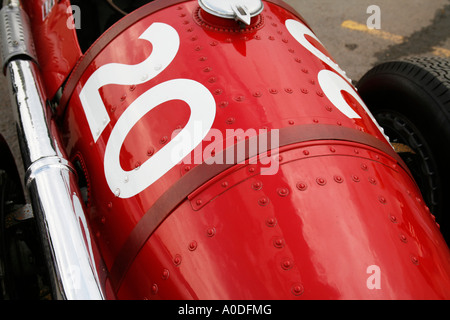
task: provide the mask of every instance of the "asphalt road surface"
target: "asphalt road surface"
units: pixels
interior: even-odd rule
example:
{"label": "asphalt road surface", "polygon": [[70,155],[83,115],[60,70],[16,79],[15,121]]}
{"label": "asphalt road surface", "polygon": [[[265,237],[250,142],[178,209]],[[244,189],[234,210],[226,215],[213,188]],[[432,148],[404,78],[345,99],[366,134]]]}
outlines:
{"label": "asphalt road surface", "polygon": [[[361,76],[373,66],[383,61],[399,59],[409,56],[437,55],[450,58],[450,0],[285,0],[292,6],[304,17],[318,37],[341,67],[345,70],[350,78],[357,81]],[[5,78],[0,75],[0,132],[5,138],[13,151],[17,156],[19,150],[9,104],[9,99],[5,86]],[[380,29],[369,29],[367,26],[368,20],[371,27],[375,26]],[[367,11],[377,5],[377,11]],[[17,166],[22,169],[20,161]]]}

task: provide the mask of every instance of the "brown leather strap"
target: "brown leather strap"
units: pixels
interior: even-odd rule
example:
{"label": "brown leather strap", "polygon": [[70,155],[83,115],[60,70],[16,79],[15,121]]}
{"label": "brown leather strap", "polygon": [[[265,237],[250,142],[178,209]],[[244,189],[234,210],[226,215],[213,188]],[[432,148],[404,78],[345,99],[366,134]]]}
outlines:
{"label": "brown leather strap", "polygon": [[[204,163],[195,167],[176,182],[171,188],[166,191],[144,215],[134,228],[122,247],[116,258],[111,270],[111,280],[116,291],[118,291],[125,275],[134,260],[147,241],[159,226],[173,211],[180,204],[193,192],[201,186],[219,174],[237,164],[219,164],[209,165]],[[315,124],[317,125],[302,125],[283,128],[279,130],[279,148],[297,143],[321,140],[334,140],[354,142],[364,145],[372,147],[388,155],[397,161],[399,165],[409,173],[408,169],[398,154],[386,143],[378,139],[373,136],[355,129],[336,126]],[[268,136],[259,136],[240,142],[245,144],[246,154],[240,157],[235,156],[237,163],[241,162],[258,155],[256,154],[250,154],[248,146],[251,143],[255,143],[255,139],[265,139],[265,141],[271,141]],[[235,147],[234,150],[239,150],[239,142]],[[221,156],[225,157],[226,149]]]}

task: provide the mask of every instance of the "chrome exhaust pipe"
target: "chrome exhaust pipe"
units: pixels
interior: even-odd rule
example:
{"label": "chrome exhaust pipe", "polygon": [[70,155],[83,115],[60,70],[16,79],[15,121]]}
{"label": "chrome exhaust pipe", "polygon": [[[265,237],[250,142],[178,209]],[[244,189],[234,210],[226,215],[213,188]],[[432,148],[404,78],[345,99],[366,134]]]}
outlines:
{"label": "chrome exhaust pipe", "polygon": [[8,0],[0,12],[0,25],[3,66],[8,82],[12,107],[15,114],[21,151],[26,173],[25,184],[29,191],[35,217],[41,232],[45,250],[51,262],[49,266],[53,280],[54,298],[73,300],[97,300],[105,298],[102,272],[99,272],[101,262],[95,260],[92,248],[94,244],[87,225],[80,192],[77,183],[77,176],[59,142],[57,129],[51,118],[51,111],[47,104],[39,70],[35,62],[30,29],[26,15],[20,7],[19,0]]}

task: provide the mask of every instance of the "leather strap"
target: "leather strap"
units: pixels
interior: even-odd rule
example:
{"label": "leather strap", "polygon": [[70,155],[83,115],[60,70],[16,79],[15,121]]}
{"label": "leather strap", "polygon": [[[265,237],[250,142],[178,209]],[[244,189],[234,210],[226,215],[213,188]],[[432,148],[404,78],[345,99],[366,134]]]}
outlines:
{"label": "leather strap", "polygon": [[[166,191],[144,215],[132,231],[119,252],[111,269],[111,278],[114,288],[118,291],[127,271],[142,248],[158,227],[173,211],[179,205],[193,192],[207,182],[226,170],[243,161],[258,155],[249,153],[248,144],[257,143],[257,139],[265,139],[265,141],[271,141],[269,136],[256,136],[235,145],[233,150],[239,150],[239,144],[245,144],[246,153],[239,158],[235,154],[236,164],[219,164],[209,165],[204,163],[195,167],[177,181],[171,188]],[[283,128],[279,130],[279,148],[297,143],[324,140],[334,140],[354,142],[377,149],[393,158],[407,173],[411,175],[406,165],[400,157],[391,146],[373,136],[355,129],[330,125],[312,124],[314,125],[302,125]],[[224,160],[227,153],[226,149],[222,154]]]}

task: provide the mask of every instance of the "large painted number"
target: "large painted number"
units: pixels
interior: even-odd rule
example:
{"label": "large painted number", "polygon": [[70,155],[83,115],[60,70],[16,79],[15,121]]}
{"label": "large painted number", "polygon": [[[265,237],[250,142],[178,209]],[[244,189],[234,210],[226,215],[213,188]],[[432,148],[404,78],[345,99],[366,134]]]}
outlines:
{"label": "large painted number", "polygon": [[351,81],[340,67],[327,56],[313,45],[305,36],[309,36],[321,43],[311,30],[302,23],[296,20],[288,19],[285,24],[290,34],[304,47],[314,55],[332,68],[337,73],[327,70],[323,70],[319,72],[318,77],[319,83],[324,93],[333,104],[345,115],[350,118],[357,119],[362,118],[348,104],[343,97],[341,93],[343,91],[347,92],[355,98],[375,125],[376,125],[387,141],[390,139],[384,134],[384,129],[379,125],[374,117],[356,91],[354,87],[350,85]]}
{"label": "large painted number", "polygon": [[[128,198],[138,194],[148,187],[161,177],[188,154],[192,150],[187,150],[174,156],[173,150],[178,148],[175,141],[171,141],[151,158],[141,165],[140,170],[125,171],[121,167],[119,157],[121,148],[127,135],[140,119],[158,105],[171,100],[181,100],[187,103],[191,110],[190,120],[179,135],[186,138],[191,137],[193,147],[199,144],[209,131],[215,118],[215,101],[209,90],[200,83],[187,79],[174,79],[160,84],[150,89],[135,100],[119,118],[111,133],[105,149],[104,162],[105,176],[109,187],[114,194],[121,198]],[[100,88],[109,84],[130,85],[144,83],[154,78],[168,67],[178,53],[180,42],[179,36],[175,29],[165,23],[153,23],[139,38],[151,42],[153,49],[149,57],[141,63],[134,65],[127,65],[115,63],[107,64],[101,67],[93,73],[84,86],[79,95],[94,141],[97,141],[110,121],[108,113],[99,92]],[[194,123],[203,129],[199,135],[194,128]]]}
{"label": "large painted number", "polygon": [[96,142],[107,125],[110,121],[110,119],[99,92],[100,88],[108,84],[131,85],[144,83],[155,77],[165,69],[174,59],[179,49],[180,42],[178,34],[171,26],[161,23],[154,23],[138,38],[152,42],[153,50],[149,57],[141,63],[134,65],[127,65],[115,63],[106,64],[95,71],[88,80],[81,91],[79,95],[89,126],[95,142]]}

